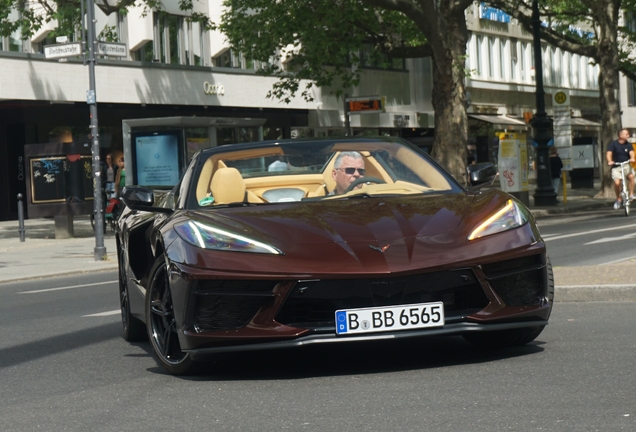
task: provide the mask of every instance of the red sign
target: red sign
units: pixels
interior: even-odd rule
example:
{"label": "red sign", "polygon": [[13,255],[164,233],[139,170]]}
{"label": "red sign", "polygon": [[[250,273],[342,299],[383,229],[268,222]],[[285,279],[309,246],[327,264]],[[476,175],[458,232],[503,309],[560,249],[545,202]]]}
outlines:
{"label": "red sign", "polygon": [[350,113],[356,113],[360,114],[365,113],[373,113],[384,112],[383,101],[381,97],[371,97],[367,98],[352,98],[346,100],[347,111]]}

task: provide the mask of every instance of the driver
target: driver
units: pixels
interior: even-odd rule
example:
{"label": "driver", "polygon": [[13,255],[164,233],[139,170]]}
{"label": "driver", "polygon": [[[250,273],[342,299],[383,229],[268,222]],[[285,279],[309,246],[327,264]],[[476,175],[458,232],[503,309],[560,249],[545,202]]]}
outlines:
{"label": "driver", "polygon": [[[341,152],[336,158],[332,172],[332,177],[336,184],[336,188],[328,195],[336,195],[344,193],[352,182],[359,178],[364,177],[365,173],[365,163],[361,154],[354,151],[350,151],[348,152]],[[362,184],[355,187],[360,188]]]}

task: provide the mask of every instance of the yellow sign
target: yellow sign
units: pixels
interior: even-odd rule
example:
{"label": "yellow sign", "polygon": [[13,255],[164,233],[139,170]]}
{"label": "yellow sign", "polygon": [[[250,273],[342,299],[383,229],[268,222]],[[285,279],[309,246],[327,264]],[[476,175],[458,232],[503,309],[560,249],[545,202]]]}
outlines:
{"label": "yellow sign", "polygon": [[567,96],[565,92],[560,91],[555,94],[554,99],[557,104],[564,104],[567,100]]}

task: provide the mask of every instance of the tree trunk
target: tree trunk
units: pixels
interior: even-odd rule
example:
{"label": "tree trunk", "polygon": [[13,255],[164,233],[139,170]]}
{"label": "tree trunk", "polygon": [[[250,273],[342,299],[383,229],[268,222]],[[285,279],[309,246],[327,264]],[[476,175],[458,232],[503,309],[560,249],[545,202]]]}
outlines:
{"label": "tree trunk", "polygon": [[617,139],[617,132],[622,126],[620,109],[618,97],[619,82],[618,80],[619,60],[617,40],[617,32],[618,6],[613,1],[609,1],[606,8],[599,10],[599,21],[600,27],[597,56],[599,67],[599,99],[601,118],[601,130],[599,147],[601,151],[601,189],[598,196],[608,198],[615,198],[611,176],[611,167],[606,163],[605,154],[610,141]]}
{"label": "tree trunk", "polygon": [[432,102],[435,113],[435,136],[432,154],[433,158],[452,174],[462,184],[466,184],[467,148],[468,130],[466,106],[466,96],[464,83],[465,77],[465,63],[466,45],[468,36],[465,19],[460,20],[450,12],[444,19],[446,31],[437,35],[437,41],[433,42],[429,36],[429,41],[433,48],[433,79]]}
{"label": "tree trunk", "polygon": [[465,90],[463,82],[463,74],[452,66],[446,70],[436,67],[433,74],[433,95],[432,102],[435,113],[435,136],[432,154],[433,158],[452,174],[461,184],[466,184],[467,144],[467,116],[465,104]]}

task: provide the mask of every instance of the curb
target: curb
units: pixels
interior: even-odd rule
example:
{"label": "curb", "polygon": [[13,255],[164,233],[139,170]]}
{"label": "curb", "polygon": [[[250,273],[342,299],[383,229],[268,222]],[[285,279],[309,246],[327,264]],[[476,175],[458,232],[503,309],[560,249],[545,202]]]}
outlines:
{"label": "curb", "polygon": [[605,301],[609,302],[626,301],[636,301],[636,285],[624,284],[618,285],[589,285],[567,286],[559,286],[555,287],[555,302],[596,302]]}
{"label": "curb", "polygon": [[557,206],[548,208],[546,207],[536,208],[530,207],[531,213],[536,217],[543,217],[551,215],[568,214],[575,213],[579,211],[597,209],[602,209],[604,208],[611,209],[613,205],[613,200],[612,202],[606,201],[602,201],[598,202],[594,202],[582,204],[583,205],[570,206],[562,204]]}
{"label": "curb", "polygon": [[119,265],[109,266],[101,268],[92,269],[84,270],[68,270],[57,272],[53,272],[45,274],[29,276],[9,278],[0,280],[0,285],[7,283],[11,283],[24,282],[32,280],[37,280],[41,279],[75,275],[93,273],[103,272],[117,270]]}

